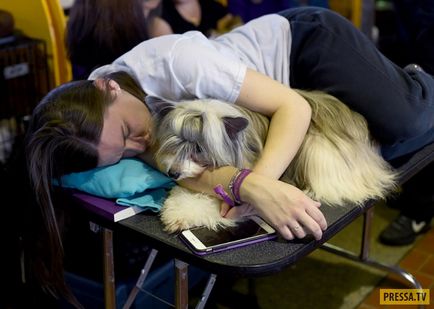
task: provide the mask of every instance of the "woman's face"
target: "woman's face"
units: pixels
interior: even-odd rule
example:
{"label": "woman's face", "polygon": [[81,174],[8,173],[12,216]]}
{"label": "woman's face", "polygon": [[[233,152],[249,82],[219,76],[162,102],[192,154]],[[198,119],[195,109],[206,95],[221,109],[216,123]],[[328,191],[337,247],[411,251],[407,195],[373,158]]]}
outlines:
{"label": "woman's face", "polygon": [[99,158],[98,166],[104,166],[116,163],[122,158],[135,156],[144,152],[150,148],[153,143],[154,131],[154,124],[150,113],[145,104],[132,95],[125,91],[117,88],[115,101],[109,106],[104,115],[104,122],[100,141],[97,147]]}

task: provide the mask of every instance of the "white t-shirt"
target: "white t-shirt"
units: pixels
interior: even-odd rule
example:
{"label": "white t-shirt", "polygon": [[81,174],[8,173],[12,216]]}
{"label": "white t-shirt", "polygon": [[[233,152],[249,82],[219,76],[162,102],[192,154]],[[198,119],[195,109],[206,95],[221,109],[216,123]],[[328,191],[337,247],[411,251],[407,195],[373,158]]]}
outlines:
{"label": "white t-shirt", "polygon": [[88,79],[94,79],[105,74],[116,71],[127,71],[137,79],[146,93],[173,102],[188,99],[201,98],[213,98],[233,103],[238,97],[247,67],[262,73],[288,86],[289,82],[291,39],[290,25],[287,19],[277,14],[271,14],[256,19],[214,39],[208,39],[201,33],[197,31],[190,31],[183,34],[166,35],[145,41],[117,59],[112,64],[101,67],[92,72]]}

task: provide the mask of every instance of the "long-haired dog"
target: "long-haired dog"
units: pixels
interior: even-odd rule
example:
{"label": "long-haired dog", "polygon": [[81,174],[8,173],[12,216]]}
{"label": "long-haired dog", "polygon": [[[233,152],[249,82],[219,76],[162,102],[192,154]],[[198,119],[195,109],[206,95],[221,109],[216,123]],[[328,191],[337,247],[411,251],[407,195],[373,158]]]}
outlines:
{"label": "long-haired dog", "polygon": [[[295,185],[314,199],[330,205],[362,204],[369,199],[380,199],[396,187],[396,174],[387,162],[381,157],[377,146],[370,136],[366,120],[359,114],[351,110],[344,104],[334,97],[321,92],[298,91],[310,104],[312,111],[311,123],[304,140],[296,156],[280,180]],[[173,105],[168,105],[160,102],[157,136],[158,149],[155,158],[160,169],[176,180],[200,175],[206,169],[229,165],[241,168],[251,168],[262,151],[268,128],[269,120],[264,116],[241,107],[215,100],[192,100]],[[235,221],[220,217],[220,201],[208,195],[194,192],[178,186],[171,191],[161,211],[161,219],[168,233],[196,226],[204,225],[212,229],[233,225]]]}

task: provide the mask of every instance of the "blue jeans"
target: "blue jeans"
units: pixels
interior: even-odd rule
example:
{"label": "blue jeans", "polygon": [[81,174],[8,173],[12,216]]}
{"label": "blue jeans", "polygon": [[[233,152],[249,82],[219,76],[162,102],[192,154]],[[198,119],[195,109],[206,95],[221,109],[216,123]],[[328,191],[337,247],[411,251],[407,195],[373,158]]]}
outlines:
{"label": "blue jeans", "polygon": [[388,160],[413,152],[434,141],[434,78],[427,73],[414,70],[404,70],[393,63],[378,51],[375,45],[347,19],[327,9],[311,7],[302,7],[283,11],[280,14],[289,20],[292,33],[291,62],[291,87],[300,89],[321,90],[333,95],[366,118],[373,137],[381,143],[383,156]]}

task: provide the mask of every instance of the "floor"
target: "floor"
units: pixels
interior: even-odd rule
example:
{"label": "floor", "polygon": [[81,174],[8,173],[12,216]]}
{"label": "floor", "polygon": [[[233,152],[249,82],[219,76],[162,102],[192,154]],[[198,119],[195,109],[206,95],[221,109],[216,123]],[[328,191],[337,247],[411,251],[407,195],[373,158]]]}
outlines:
{"label": "floor", "polygon": [[[403,258],[400,262],[399,266],[413,274],[420,283],[424,289],[430,289],[431,305],[425,307],[428,308],[434,308],[434,229],[431,229],[429,232],[418,239],[412,248]],[[404,289],[409,287],[400,277],[390,275],[380,282],[380,283],[363,301],[356,309],[392,308],[392,306],[383,305],[379,305],[379,290],[382,288],[389,288]],[[416,306],[410,306],[400,305],[394,307],[399,307],[400,309],[409,308],[415,308]]]}

